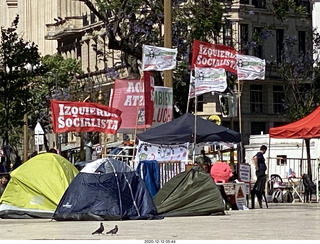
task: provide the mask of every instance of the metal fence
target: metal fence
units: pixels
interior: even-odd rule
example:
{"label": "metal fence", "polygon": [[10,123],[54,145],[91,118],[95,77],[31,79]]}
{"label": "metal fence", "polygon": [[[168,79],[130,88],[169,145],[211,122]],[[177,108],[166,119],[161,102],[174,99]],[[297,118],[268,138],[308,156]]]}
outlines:
{"label": "metal fence", "polygon": [[[308,172],[308,164],[307,159],[295,158],[286,158],[278,157],[274,158],[270,157],[272,158],[268,158],[268,175],[274,174],[278,174],[279,175],[283,178],[287,178],[288,177],[289,169],[290,169],[295,172],[297,177],[300,176],[305,173],[307,174]],[[319,179],[318,172],[318,166],[319,162],[318,159],[311,159],[311,169],[313,182]]]}
{"label": "metal fence", "polygon": [[[159,164],[160,178],[160,188],[167,182],[171,179],[178,174],[182,172],[181,162],[179,161],[159,161],[158,164]],[[126,163],[135,170],[138,165],[138,163],[134,160],[132,156],[126,155],[107,155],[107,157],[109,156],[113,158],[115,158]]]}
{"label": "metal fence", "polygon": [[[269,159],[268,157],[268,173],[269,179],[272,174],[276,174],[280,176],[281,178],[285,179],[289,177],[289,173],[290,169],[295,172],[296,176],[296,177],[300,177],[304,174],[308,174],[308,161],[307,159],[295,158],[286,158],[278,157],[274,158],[270,157]],[[317,159],[312,159],[310,160],[311,168],[312,180],[316,186],[316,199],[318,203],[319,201],[319,163],[320,161]],[[301,193],[299,194],[303,193],[304,189],[303,183],[298,187],[298,191]]]}
{"label": "metal fence", "polygon": [[160,188],[167,182],[175,176],[180,173],[181,173],[182,168],[181,167],[181,162],[179,161],[168,161],[164,162],[159,162],[160,174]]}

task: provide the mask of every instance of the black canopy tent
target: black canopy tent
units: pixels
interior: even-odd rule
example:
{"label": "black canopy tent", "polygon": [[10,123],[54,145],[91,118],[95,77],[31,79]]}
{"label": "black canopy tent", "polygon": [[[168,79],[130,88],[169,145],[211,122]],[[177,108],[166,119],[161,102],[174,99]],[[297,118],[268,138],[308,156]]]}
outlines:
{"label": "black canopy tent", "polygon": [[[241,137],[240,133],[234,131],[222,126],[216,124],[211,121],[203,119],[199,117],[195,118],[194,114],[186,113],[178,118],[164,124],[148,130],[144,132],[137,134],[137,138],[142,141],[151,143],[156,144],[162,144],[167,145],[187,143],[202,143],[223,142],[236,143],[241,142]],[[196,140],[193,139],[196,134]],[[196,126],[194,125],[196,120]]]}

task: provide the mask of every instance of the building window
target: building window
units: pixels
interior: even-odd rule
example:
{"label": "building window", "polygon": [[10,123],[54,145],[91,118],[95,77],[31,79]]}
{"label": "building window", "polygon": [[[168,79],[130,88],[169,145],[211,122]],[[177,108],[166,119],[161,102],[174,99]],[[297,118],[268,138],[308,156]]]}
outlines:
{"label": "building window", "polygon": [[287,165],[287,155],[277,155],[276,159],[277,157],[277,165],[280,166]]}
{"label": "building window", "polygon": [[68,143],[68,133],[62,133],[62,143],[66,143],[64,144]]}
{"label": "building window", "polygon": [[266,131],[266,126],[265,122],[252,122],[251,125],[251,135],[259,135],[263,133],[264,135]]}
{"label": "building window", "polygon": [[273,85],[273,105],[274,113],[277,114],[282,114],[284,111],[284,98],[285,100],[283,88],[284,87],[275,85],[274,87]]}
{"label": "building window", "polygon": [[240,24],[240,32],[241,38],[240,42],[241,48],[241,53],[246,55],[250,54],[248,52],[248,24]]}
{"label": "building window", "polygon": [[231,46],[233,46],[232,35],[232,23],[229,21],[228,21],[224,24],[223,29],[223,41],[224,45]]}
{"label": "building window", "polygon": [[252,0],[252,4],[256,7],[254,8],[266,8],[266,0]]}
{"label": "building window", "polygon": [[203,95],[199,95],[201,96],[197,96],[197,102],[196,107],[197,105],[197,111],[202,112],[203,112],[203,104],[204,102]]}
{"label": "building window", "polygon": [[253,38],[256,44],[254,47],[253,52],[254,56],[261,58],[263,58],[263,46],[262,46],[264,41],[261,34],[262,30],[262,28],[260,27],[254,27]]}
{"label": "building window", "polygon": [[96,19],[96,15],[94,13],[90,13],[90,23],[93,24],[97,22]]}
{"label": "building window", "polygon": [[301,54],[305,55],[306,51],[306,32],[304,31],[299,31],[298,34],[298,42],[299,50],[299,54]]}
{"label": "building window", "polygon": [[251,113],[261,113],[263,108],[262,99],[262,85],[250,85],[250,109]]}
{"label": "building window", "polygon": [[299,6],[303,6],[308,14],[309,12],[310,14],[310,1],[308,0],[295,0],[296,5],[297,7]]}
{"label": "building window", "polygon": [[281,63],[282,59],[282,55],[284,48],[284,31],[283,29],[279,29],[277,30],[276,31],[276,40],[277,62],[278,64]]}
{"label": "building window", "polygon": [[88,14],[84,14],[86,15],[83,15],[82,19],[83,17],[83,26],[88,26],[89,25]]}

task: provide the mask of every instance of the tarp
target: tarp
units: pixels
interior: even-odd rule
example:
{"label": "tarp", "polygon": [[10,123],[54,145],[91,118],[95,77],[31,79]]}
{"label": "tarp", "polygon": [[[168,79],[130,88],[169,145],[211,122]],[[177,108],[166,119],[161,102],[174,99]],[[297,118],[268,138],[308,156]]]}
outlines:
{"label": "tarp", "polygon": [[99,159],[87,164],[74,179],[69,186],[62,198],[54,214],[53,218],[58,221],[65,220],[120,220],[153,219],[161,218],[157,214],[156,208],[154,204],[151,196],[143,180],[139,177],[137,173],[126,164],[118,160],[110,158]]}
{"label": "tarp", "polygon": [[51,218],[62,196],[72,180],[79,172],[66,158],[54,153],[44,153],[31,158],[16,169],[10,173],[11,178],[0,200],[0,218],[31,218],[36,217]]}
{"label": "tarp", "polygon": [[229,165],[225,162],[221,162],[217,161],[212,166],[210,170],[210,173],[212,177],[216,183],[221,182],[219,183],[224,183],[228,182],[229,178],[233,176],[232,170]]}
{"label": "tarp", "polygon": [[209,173],[205,172],[201,166],[195,166],[188,171],[185,171],[177,175],[167,182],[158,192],[154,198],[154,202],[156,206],[158,213],[164,216],[195,216],[217,214],[224,214],[224,204],[222,196],[220,192]]}
{"label": "tarp", "polygon": [[289,124],[283,126],[271,128],[270,127],[269,132],[270,138],[288,138],[303,139],[320,138],[320,106],[311,113],[305,117],[299,120]]}
{"label": "tarp", "polygon": [[199,117],[196,118],[196,129],[195,127],[195,116],[189,113],[187,113],[177,118],[164,124],[148,130],[144,132],[137,134],[137,138],[142,141],[147,142],[154,144],[159,144],[172,145],[170,144],[194,143],[194,135],[196,130],[196,143],[217,142],[225,142],[236,143],[241,141],[240,133],[234,131],[222,126],[216,124],[211,121],[203,119]]}
{"label": "tarp", "polygon": [[139,163],[136,170],[138,174],[144,181],[152,197],[154,197],[159,190],[160,188],[160,172],[159,165],[158,161],[154,160],[143,160],[139,162]]}

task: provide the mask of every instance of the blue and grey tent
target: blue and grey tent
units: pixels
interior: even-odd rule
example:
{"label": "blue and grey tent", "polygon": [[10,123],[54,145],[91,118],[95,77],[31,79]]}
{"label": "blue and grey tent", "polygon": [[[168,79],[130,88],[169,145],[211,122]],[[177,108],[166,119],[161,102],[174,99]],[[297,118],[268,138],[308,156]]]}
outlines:
{"label": "blue and grey tent", "polygon": [[160,188],[160,171],[158,161],[154,160],[142,160],[138,165],[136,170],[138,174],[144,181],[152,197],[154,197],[159,190]]}
{"label": "blue and grey tent", "polygon": [[126,164],[118,160],[109,158],[99,159],[87,164],[74,179],[69,186],[62,198],[54,214],[53,218],[58,221],[63,220],[125,220],[148,219],[156,219],[161,218],[157,213],[153,200],[144,182],[135,171]]}

